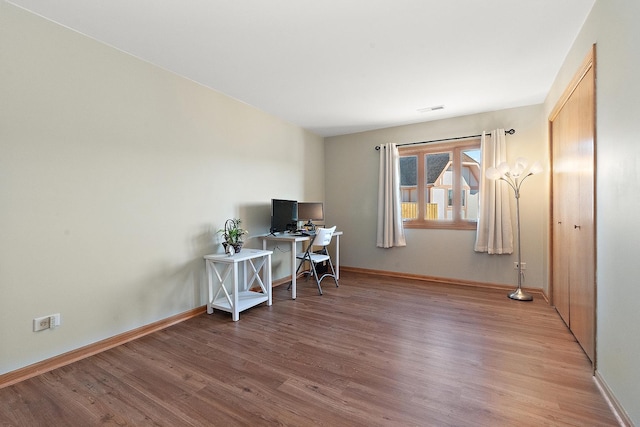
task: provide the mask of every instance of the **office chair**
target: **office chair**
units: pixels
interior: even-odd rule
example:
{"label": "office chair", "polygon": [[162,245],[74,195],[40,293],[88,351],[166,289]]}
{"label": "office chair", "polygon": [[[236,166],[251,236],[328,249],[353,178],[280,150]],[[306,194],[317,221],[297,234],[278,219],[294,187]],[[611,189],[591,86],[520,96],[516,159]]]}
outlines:
{"label": "office chair", "polygon": [[[307,261],[310,265],[310,269],[307,273],[315,278],[320,296],[322,294],[321,281],[326,277],[333,277],[338,288],[338,282],[336,275],[327,247],[330,243],[336,226],[329,228],[317,228],[315,236],[303,253],[298,253],[296,256],[300,261],[296,271],[296,276],[302,267]],[[330,271],[323,274],[319,278],[317,272],[316,265],[327,261]],[[321,249],[314,250],[314,248],[321,247]]]}

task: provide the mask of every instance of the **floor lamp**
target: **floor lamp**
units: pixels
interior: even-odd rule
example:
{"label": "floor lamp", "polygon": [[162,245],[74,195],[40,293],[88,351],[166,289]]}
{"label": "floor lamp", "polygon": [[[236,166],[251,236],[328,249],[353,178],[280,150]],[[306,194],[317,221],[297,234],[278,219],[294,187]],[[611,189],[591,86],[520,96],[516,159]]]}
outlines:
{"label": "floor lamp", "polygon": [[497,167],[491,167],[486,170],[485,177],[491,180],[501,180],[507,183],[514,190],[516,205],[517,238],[518,252],[518,285],[517,289],[508,295],[511,299],[522,301],[532,301],[534,296],[522,290],[522,279],[523,275],[522,268],[521,245],[520,214],[520,208],[519,203],[521,186],[526,178],[542,171],[543,169],[540,162],[535,161],[527,171],[528,163],[527,159],[520,157],[516,161],[512,168],[507,162],[500,163]]}

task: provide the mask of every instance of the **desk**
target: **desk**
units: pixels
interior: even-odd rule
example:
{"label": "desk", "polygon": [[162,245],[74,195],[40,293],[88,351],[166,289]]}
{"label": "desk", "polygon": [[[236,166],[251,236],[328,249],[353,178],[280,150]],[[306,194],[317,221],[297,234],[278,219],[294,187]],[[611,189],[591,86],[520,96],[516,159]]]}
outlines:
{"label": "desk", "polygon": [[[272,305],[271,257],[272,251],[249,249],[243,249],[242,251],[231,256],[225,254],[221,255],[204,255],[208,279],[208,292],[207,313],[212,314],[214,308],[232,313],[232,321],[239,321],[239,312],[266,301],[268,306]],[[244,283],[241,289],[239,286],[239,264],[242,264]],[[252,284],[257,281],[260,286],[262,292],[255,292],[250,290]],[[229,278],[231,274],[231,291],[227,290],[225,283]],[[214,283],[220,286],[214,292]],[[261,269],[263,278],[259,276]],[[248,272],[248,266],[252,271]]]}
{"label": "desk", "polygon": [[[314,236],[297,235],[286,233],[280,233],[275,235],[270,234],[259,236],[263,241],[263,249],[266,250],[267,242],[270,241],[288,243],[291,245],[291,278],[292,299],[296,299],[296,284],[297,280],[296,275],[297,266],[296,257],[297,252],[296,247],[298,242],[306,242],[311,240]],[[333,237],[335,237],[336,245],[336,256],[333,260],[336,273],[336,279],[339,279],[339,264],[340,242],[340,236],[344,233],[341,231],[337,231],[333,233]]]}

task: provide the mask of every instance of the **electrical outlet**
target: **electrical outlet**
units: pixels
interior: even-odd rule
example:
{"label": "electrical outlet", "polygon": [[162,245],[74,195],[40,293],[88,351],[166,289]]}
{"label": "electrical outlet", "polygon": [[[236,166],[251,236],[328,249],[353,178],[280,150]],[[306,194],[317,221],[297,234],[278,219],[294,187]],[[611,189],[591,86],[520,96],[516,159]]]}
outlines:
{"label": "electrical outlet", "polygon": [[33,319],[33,331],[38,331],[42,330],[47,329],[50,327],[50,318],[51,317],[47,316],[46,317],[42,317]]}
{"label": "electrical outlet", "polygon": [[[521,270],[526,270],[526,262],[522,262],[521,265]],[[514,270],[518,270],[518,262],[514,262]]]}
{"label": "electrical outlet", "polygon": [[33,331],[40,331],[46,329],[51,329],[56,327],[60,325],[60,314],[59,313],[51,315],[37,318],[33,318]]}

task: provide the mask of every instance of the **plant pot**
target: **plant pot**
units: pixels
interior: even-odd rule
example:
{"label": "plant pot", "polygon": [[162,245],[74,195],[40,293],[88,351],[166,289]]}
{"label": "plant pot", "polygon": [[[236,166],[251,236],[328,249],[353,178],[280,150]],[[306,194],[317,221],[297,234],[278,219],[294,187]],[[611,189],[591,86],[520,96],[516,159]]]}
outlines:
{"label": "plant pot", "polygon": [[222,244],[224,248],[226,254],[230,254],[230,253],[232,249],[230,248],[233,248],[233,253],[239,253],[241,250],[244,243],[245,242],[238,242],[234,244],[231,244],[227,242],[222,242]]}

